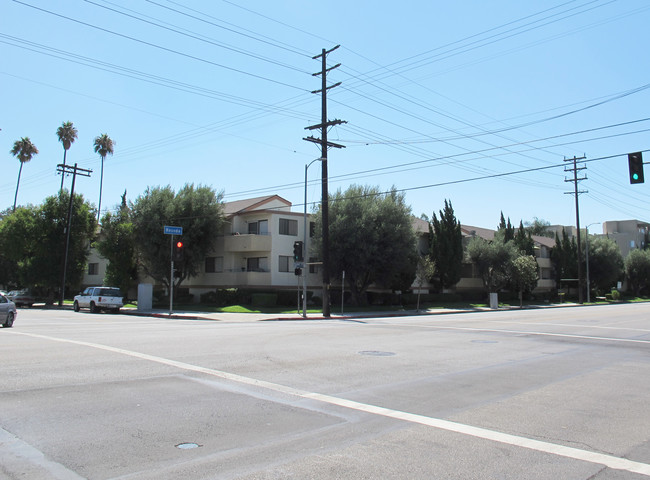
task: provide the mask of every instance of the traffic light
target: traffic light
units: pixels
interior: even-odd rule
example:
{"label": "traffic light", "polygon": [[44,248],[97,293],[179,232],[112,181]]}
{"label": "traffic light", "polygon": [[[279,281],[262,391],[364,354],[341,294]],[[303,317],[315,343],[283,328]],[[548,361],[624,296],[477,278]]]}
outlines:
{"label": "traffic light", "polygon": [[184,245],[182,241],[177,241],[174,245],[174,253],[173,257],[175,261],[179,262],[184,260]]}
{"label": "traffic light", "polygon": [[303,242],[301,241],[295,241],[293,247],[293,249],[294,261],[298,262],[303,261]]}
{"label": "traffic light", "polygon": [[629,174],[630,182],[631,184],[644,183],[644,178],[643,163],[642,152],[637,152],[635,153],[628,154]]}
{"label": "traffic light", "polygon": [[298,267],[294,269],[294,274],[297,276],[301,276],[302,272],[302,268]]}

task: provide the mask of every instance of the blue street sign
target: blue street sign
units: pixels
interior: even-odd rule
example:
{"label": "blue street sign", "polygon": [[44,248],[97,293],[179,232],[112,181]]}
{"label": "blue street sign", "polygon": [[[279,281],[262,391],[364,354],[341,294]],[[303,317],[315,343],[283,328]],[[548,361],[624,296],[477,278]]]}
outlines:
{"label": "blue street sign", "polygon": [[164,226],[164,234],[177,235],[182,235],[183,233],[183,229],[182,227],[172,226]]}

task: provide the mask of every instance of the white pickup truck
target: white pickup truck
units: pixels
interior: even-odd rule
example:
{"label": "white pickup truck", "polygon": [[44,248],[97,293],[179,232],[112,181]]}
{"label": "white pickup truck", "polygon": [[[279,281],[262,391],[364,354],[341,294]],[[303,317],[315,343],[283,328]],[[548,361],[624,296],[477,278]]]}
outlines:
{"label": "white pickup truck", "polygon": [[123,296],[118,287],[88,287],[81,293],[74,297],[74,311],[77,312],[82,308],[89,308],[91,313],[95,313],[105,309],[117,313],[123,305]]}

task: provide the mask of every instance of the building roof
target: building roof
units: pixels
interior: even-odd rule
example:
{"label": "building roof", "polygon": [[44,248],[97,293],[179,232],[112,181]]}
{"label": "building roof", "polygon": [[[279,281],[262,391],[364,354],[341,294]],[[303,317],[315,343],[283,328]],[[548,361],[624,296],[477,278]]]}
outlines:
{"label": "building roof", "polygon": [[469,237],[478,236],[486,240],[490,241],[494,239],[495,230],[488,229],[479,227],[465,225],[461,225],[461,232],[465,237]]}
{"label": "building roof", "polygon": [[269,204],[274,201],[278,201],[285,204],[289,208],[292,203],[277,195],[270,195],[268,196],[259,197],[224,203],[224,212],[226,216],[230,216],[247,212],[264,209]]}
{"label": "building roof", "polygon": [[420,218],[416,217],[412,217],[412,226],[416,233],[429,233],[429,222]]}

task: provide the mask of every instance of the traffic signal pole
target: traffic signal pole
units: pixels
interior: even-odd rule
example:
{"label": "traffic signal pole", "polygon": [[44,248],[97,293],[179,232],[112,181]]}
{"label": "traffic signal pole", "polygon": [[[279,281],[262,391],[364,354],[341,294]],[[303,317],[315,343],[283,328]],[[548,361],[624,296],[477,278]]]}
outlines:
{"label": "traffic signal pole", "polygon": [[170,237],[170,265],[171,269],[170,272],[169,295],[170,302],[169,305],[169,315],[171,316],[173,312],[173,293],[174,287],[173,289],[174,277],[174,237],[173,233]]}

